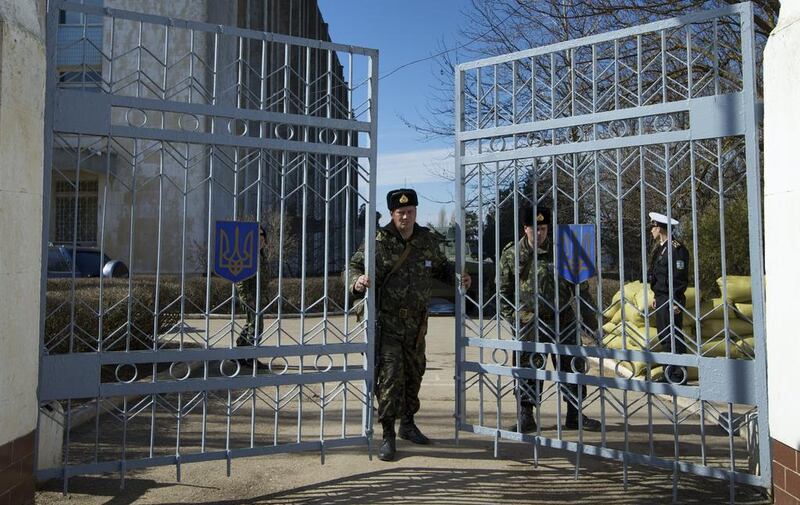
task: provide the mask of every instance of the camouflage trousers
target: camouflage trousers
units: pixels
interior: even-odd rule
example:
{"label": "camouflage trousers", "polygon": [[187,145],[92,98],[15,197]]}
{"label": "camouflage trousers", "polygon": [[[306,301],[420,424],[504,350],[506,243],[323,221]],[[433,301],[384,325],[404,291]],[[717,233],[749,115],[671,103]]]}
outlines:
{"label": "camouflage trousers", "polygon": [[[543,392],[543,381],[531,379],[517,379],[517,390],[520,406],[524,408],[531,408],[539,405]],[[584,358],[566,355],[549,354],[554,370],[571,373],[587,369]],[[559,384],[559,389],[562,393],[562,397],[567,404],[567,416],[576,416],[578,412],[577,404],[579,396],[579,385],[569,383],[567,384]],[[547,355],[525,352],[521,352],[519,367],[544,369],[546,365]],[[586,385],[580,385],[580,397],[586,398]],[[532,340],[533,335],[529,333],[524,335],[521,340],[526,341]],[[568,392],[574,396],[574,400],[569,398]],[[564,387],[566,391],[560,388]]]}
{"label": "camouflage trousers", "polygon": [[263,333],[264,329],[264,321],[263,316],[256,317],[255,311],[247,310],[246,308],[246,316],[247,320],[240,333],[236,341],[236,346],[250,346],[255,345],[256,335],[256,321],[258,321],[258,329],[259,333]]}
{"label": "camouflage trousers", "polygon": [[381,329],[381,336],[378,377],[378,417],[381,422],[389,422],[405,416],[413,416],[420,408],[419,392],[426,366],[425,347],[425,338],[418,339],[418,332],[416,328],[401,335]]}

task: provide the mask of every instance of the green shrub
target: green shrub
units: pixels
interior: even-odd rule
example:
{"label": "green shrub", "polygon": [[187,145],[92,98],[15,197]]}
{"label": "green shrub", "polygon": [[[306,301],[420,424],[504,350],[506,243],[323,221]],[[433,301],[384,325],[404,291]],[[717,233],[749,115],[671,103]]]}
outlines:
{"label": "green shrub", "polygon": [[[153,275],[132,278],[131,286],[132,300],[128,300],[129,286],[128,279],[104,279],[101,304],[100,279],[75,279],[73,299],[73,279],[49,279],[47,285],[45,332],[45,344],[49,353],[90,352],[101,348],[107,351],[151,349],[153,332],[156,325],[155,310],[156,281]],[[170,276],[161,278],[158,284],[159,311],[156,331],[161,334],[170,330],[180,319],[180,304],[181,286],[179,277]],[[184,279],[184,315],[198,314],[205,312],[207,283],[204,277],[193,277]],[[213,314],[230,314],[232,289],[229,281],[215,277],[210,279],[211,308]],[[295,314],[301,306],[301,279],[285,278],[282,285],[283,314]],[[329,279],[329,310],[336,310],[344,305],[344,286],[340,277],[332,275]],[[324,292],[323,278],[307,278],[305,288],[306,308],[320,299]],[[261,296],[264,304],[274,299],[277,293],[278,281],[274,279],[269,282],[267,292]],[[321,303],[312,307],[311,312],[321,312],[323,308]],[[277,305],[273,304],[266,308],[268,313],[276,313]],[[242,316],[242,307],[237,303],[234,309]],[[98,345],[98,338],[102,329],[103,342]]]}
{"label": "green shrub", "polygon": [[[722,245],[719,207],[711,205],[698,212],[698,224],[697,235],[698,257],[691,260],[699,262],[699,284],[703,298],[720,297],[720,292],[716,281],[722,274]],[[726,199],[725,206],[725,259],[727,275],[737,275],[750,276],[748,209],[746,195],[742,193]],[[692,236],[688,236],[686,243],[689,253],[693,254]],[[694,266],[690,266],[690,283]]]}

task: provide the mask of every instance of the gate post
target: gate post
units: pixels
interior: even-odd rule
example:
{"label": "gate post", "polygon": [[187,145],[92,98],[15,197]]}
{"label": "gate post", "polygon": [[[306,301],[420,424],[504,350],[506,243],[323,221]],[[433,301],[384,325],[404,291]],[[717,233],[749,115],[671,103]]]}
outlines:
{"label": "gate post", "polygon": [[43,26],[44,0],[36,1],[14,1],[0,3],[0,161],[0,273],[0,341],[3,349],[0,356],[0,474],[13,475],[10,481],[3,480],[0,490],[0,502],[26,504],[34,501],[34,453],[37,417],[36,391],[38,368],[42,237],[41,232],[43,197],[43,120],[45,53]]}
{"label": "gate post", "polygon": [[764,438],[764,443],[771,442],[774,495],[776,503],[797,503],[800,499],[800,469],[797,464],[800,460],[800,405],[797,387],[800,382],[800,373],[796,361],[800,351],[800,342],[797,338],[797,321],[794,316],[797,304],[797,280],[800,276],[800,265],[795,257],[800,243],[797,221],[800,216],[800,178],[797,174],[797,158],[796,139],[800,124],[800,102],[795,85],[800,77],[800,56],[796,51],[800,37],[800,5],[790,2],[782,2],[779,21],[768,41],[764,54],[764,191],[765,269],[769,279],[766,287],[767,297],[767,353],[768,389],[770,410],[769,425],[771,440]]}

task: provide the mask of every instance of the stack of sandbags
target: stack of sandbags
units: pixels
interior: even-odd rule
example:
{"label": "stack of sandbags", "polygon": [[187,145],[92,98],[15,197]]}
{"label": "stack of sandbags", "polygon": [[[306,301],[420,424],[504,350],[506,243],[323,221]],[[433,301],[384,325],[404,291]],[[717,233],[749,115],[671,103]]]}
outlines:
{"label": "stack of sandbags", "polygon": [[722,294],[727,295],[727,299],[717,298],[702,303],[699,317],[702,335],[702,355],[708,357],[726,357],[725,328],[725,313],[727,309],[728,321],[727,327],[731,341],[730,350],[730,358],[746,358],[751,357],[754,350],[752,316],[752,295],[751,278],[747,276],[726,276],[724,282],[722,277],[716,280]]}
{"label": "stack of sandbags", "polygon": [[[731,358],[745,358],[752,354],[753,340],[751,290],[750,277],[736,276],[727,276],[725,286],[726,299],[701,300],[699,304],[699,314],[694,315],[697,292],[692,286],[685,291],[686,300],[685,307],[687,313],[683,318],[683,331],[687,338],[690,350],[694,347],[692,343],[696,328],[696,319],[700,321],[701,338],[701,355],[709,357],[722,357],[726,356],[725,341],[725,311],[728,311],[728,328],[731,339],[730,354]],[[625,284],[613,297],[611,305],[603,312],[606,322],[603,326],[603,346],[610,349],[643,350],[656,352],[668,350],[664,348],[665,343],[657,340],[656,318],[649,306],[655,297],[649,286],[638,281]],[[633,376],[645,376],[647,364],[637,362],[631,363],[624,362],[620,365],[630,371]],[[663,373],[659,365],[651,368],[651,378]],[[649,328],[645,328],[644,313],[649,313]],[[723,282],[721,277],[717,282],[722,292]]]}
{"label": "stack of sandbags", "polygon": [[[656,318],[650,306],[654,298],[654,294],[647,284],[643,284],[639,280],[624,285],[622,289],[612,297],[612,305],[603,313],[607,321],[603,326],[604,334],[604,342],[610,343],[606,347],[621,349],[623,340],[621,337],[624,326],[626,335],[626,345],[630,336],[635,341],[641,342],[641,350],[648,346],[650,350],[657,350],[652,346],[657,345],[656,338]],[[687,335],[694,335],[694,326],[691,321],[685,318],[683,330]],[[686,294],[688,303],[694,304],[695,288],[688,288]],[[645,313],[649,313],[649,333],[645,329]],[[624,292],[624,305],[622,302]]]}

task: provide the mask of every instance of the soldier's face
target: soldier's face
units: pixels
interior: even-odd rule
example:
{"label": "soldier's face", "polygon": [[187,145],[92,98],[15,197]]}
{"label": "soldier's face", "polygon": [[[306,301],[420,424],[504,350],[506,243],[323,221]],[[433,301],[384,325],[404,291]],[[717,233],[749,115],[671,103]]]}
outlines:
{"label": "soldier's face", "polygon": [[391,214],[393,223],[398,230],[402,232],[411,230],[416,220],[416,216],[417,210],[416,206],[404,206],[393,210]]}
{"label": "soldier's face", "polygon": [[549,225],[543,224],[545,225],[538,225],[536,229],[536,233],[537,245],[538,247],[542,247],[546,241],[548,236],[549,229]]}
{"label": "soldier's face", "polygon": [[661,229],[659,226],[655,225],[651,225],[651,236],[652,236],[654,240],[659,240],[661,236]]}
{"label": "soldier's face", "polygon": [[537,247],[541,247],[546,242],[548,235],[549,229],[548,225],[539,225],[534,228],[533,226],[524,226],[524,230],[529,244],[533,247],[534,243]]}

